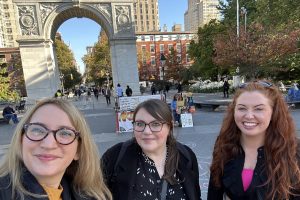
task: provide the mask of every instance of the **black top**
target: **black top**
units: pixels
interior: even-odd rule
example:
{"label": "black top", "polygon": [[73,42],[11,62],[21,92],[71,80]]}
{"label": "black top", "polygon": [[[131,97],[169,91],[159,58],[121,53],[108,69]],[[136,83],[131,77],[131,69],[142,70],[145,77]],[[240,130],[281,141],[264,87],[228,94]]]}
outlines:
{"label": "black top", "polygon": [[[209,182],[208,193],[208,200],[223,200],[223,196],[224,194],[232,200],[265,200],[268,189],[268,186],[264,185],[267,179],[267,176],[264,165],[265,164],[264,147],[258,148],[257,162],[254,170],[253,177],[251,183],[245,192],[243,188],[242,177],[242,172],[245,160],[245,154],[241,147],[241,153],[235,158],[227,162],[224,167],[224,173],[221,179],[221,187],[217,187],[213,185],[212,179],[213,175],[211,173]],[[300,196],[298,197],[291,196],[289,199],[300,200]],[[296,194],[300,194],[298,191]]]}
{"label": "black top", "polygon": [[[72,178],[70,177],[64,176],[60,184],[62,184],[61,185],[63,189],[61,196],[62,200],[95,200],[95,199],[87,196],[82,193],[82,190],[80,193],[74,190],[72,186]],[[35,194],[46,195],[46,193],[42,186],[41,186],[33,175],[25,168],[24,168],[22,172],[24,172],[22,174],[21,181],[25,189],[30,192]],[[12,189],[11,185],[10,176],[8,175],[4,177],[0,177],[0,200],[11,200],[12,198]],[[48,197],[40,198],[33,197],[28,195],[25,195],[24,200],[48,200]],[[14,199],[15,200],[20,200],[20,197],[17,193]]]}
{"label": "black top", "polygon": [[[101,159],[103,172],[107,185],[112,193],[114,200],[133,200],[137,194],[137,191],[146,191],[141,188],[141,183],[151,184],[147,180],[140,177],[140,174],[137,173],[139,168],[144,172],[145,176],[152,177],[153,184],[160,187],[158,189],[153,186],[149,187],[157,197],[157,190],[161,191],[161,181],[156,170],[152,171],[154,169],[143,163],[143,156],[140,154],[141,150],[137,143],[134,142],[128,146],[123,156],[117,166],[115,167],[116,162],[123,143],[116,144],[105,152]],[[189,156],[187,157],[181,152],[179,150],[179,158],[177,174],[179,179],[184,181],[179,184],[181,185],[168,186],[170,191],[167,190],[169,194],[169,199],[178,200],[186,195],[185,199],[194,200],[201,200],[201,195],[199,181],[198,163],[195,155],[189,147],[181,144],[186,150]],[[176,197],[170,195],[174,193],[176,193]],[[150,176],[149,170],[153,172]],[[143,165],[145,169],[141,169]],[[160,184],[156,182],[160,180]],[[138,198],[143,200],[146,198]],[[116,172],[113,172],[115,168]]]}
{"label": "black top", "polygon": [[[136,200],[153,200],[160,199],[160,193],[162,189],[162,187],[163,179],[160,178],[154,163],[153,160],[146,155],[142,152],[139,152],[138,161],[138,166],[136,172],[136,187],[134,187],[133,192],[133,199]],[[180,181],[178,177],[178,184],[172,185],[168,184],[167,191],[167,195],[166,199],[174,199],[187,200],[182,184],[180,184]]]}
{"label": "black top", "polygon": [[8,106],[4,108],[2,114],[4,116],[8,114],[14,114],[15,113],[14,109],[9,106]]}

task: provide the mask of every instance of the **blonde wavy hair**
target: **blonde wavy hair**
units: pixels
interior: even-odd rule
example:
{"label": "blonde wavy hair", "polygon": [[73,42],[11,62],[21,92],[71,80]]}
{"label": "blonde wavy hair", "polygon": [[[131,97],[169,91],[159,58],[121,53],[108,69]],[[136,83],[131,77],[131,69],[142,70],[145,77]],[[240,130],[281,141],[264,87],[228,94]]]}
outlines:
{"label": "blonde wavy hair", "polygon": [[[24,124],[28,123],[35,112],[41,107],[45,105],[51,104],[56,106],[65,112],[68,116],[75,129],[80,132],[80,136],[78,146],[78,152],[79,158],[77,161],[73,160],[66,170],[65,174],[73,177],[72,187],[80,195],[86,195],[101,200],[112,200],[112,196],[104,181],[100,164],[100,158],[97,146],[92,138],[91,132],[83,116],[76,108],[73,104],[65,100],[57,99],[44,99],[36,104],[31,110],[28,110],[22,119],[18,124],[11,140],[10,148],[4,157],[0,167],[0,178],[9,174],[11,178],[12,192],[13,197],[18,193],[21,197],[21,199],[24,199],[24,194],[34,196],[39,196],[31,193],[25,189],[21,182],[22,169],[24,165],[22,157],[22,137],[24,132],[23,128]],[[51,117],[50,112],[48,117]]]}

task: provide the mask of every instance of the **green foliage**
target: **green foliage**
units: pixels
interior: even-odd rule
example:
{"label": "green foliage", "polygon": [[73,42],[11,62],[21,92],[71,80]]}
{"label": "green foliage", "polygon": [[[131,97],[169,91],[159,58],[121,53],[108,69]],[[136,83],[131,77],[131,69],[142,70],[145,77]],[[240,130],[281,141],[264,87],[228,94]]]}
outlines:
{"label": "green foliage", "polygon": [[190,45],[189,54],[193,58],[195,62],[191,68],[191,69],[196,76],[200,76],[204,78],[205,79],[209,78],[214,79],[212,80],[217,79],[217,76],[219,72],[219,70],[218,66],[214,64],[213,60],[213,56],[215,51],[214,46],[214,39],[215,37],[223,32],[225,28],[225,26],[219,23],[218,23],[214,20],[213,19],[210,23],[206,24],[203,28],[201,26],[198,30],[198,41],[192,41]]}
{"label": "green foliage", "polygon": [[8,73],[7,74],[7,69],[6,64],[2,64],[0,70],[0,101],[17,101],[15,100],[19,99],[19,94],[10,87],[10,77]]}
{"label": "green foliage", "polygon": [[107,74],[106,76],[107,71],[110,75],[111,73],[111,66],[110,51],[108,39],[104,31],[103,30],[100,34],[100,41],[97,42],[93,47],[93,52],[85,55],[83,58],[83,62],[85,63],[86,67],[86,72],[87,82],[93,82],[97,85],[101,85],[106,79]]}
{"label": "green foliage", "polygon": [[81,82],[81,75],[76,69],[74,56],[72,52],[66,44],[61,40],[56,39],[55,42],[56,53],[57,57],[59,70],[62,75],[63,73],[64,88],[67,89],[73,88]]}

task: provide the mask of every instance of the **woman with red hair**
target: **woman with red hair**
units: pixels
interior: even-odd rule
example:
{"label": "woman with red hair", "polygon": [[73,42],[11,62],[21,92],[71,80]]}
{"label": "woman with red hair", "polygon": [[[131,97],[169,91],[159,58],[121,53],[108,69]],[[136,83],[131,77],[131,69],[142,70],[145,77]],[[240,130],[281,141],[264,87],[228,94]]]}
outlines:
{"label": "woman with red hair", "polygon": [[222,200],[225,196],[232,200],[237,199],[249,200],[254,199],[262,200],[285,199],[300,199],[300,179],[298,142],[296,136],[295,126],[282,95],[276,86],[271,83],[263,81],[255,81],[242,84],[236,93],[232,102],[224,119],[221,130],[214,147],[212,164],[210,169],[211,173],[208,191],[208,200]]}

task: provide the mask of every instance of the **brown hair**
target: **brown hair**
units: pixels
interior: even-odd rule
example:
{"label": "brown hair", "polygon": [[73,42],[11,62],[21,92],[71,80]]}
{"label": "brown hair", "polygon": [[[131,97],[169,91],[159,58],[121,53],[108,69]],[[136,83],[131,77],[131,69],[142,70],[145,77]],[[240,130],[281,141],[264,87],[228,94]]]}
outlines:
{"label": "brown hair", "polygon": [[173,123],[172,112],[168,104],[161,100],[157,99],[152,99],[145,101],[138,105],[135,110],[134,112],[133,119],[135,122],[135,118],[137,113],[140,109],[144,109],[153,117],[158,120],[166,122],[169,126],[170,127],[169,134],[167,138],[168,152],[168,159],[166,160],[165,169],[164,179],[166,179],[170,184],[174,184],[178,183],[178,182],[174,176],[176,173],[178,167],[179,153],[176,146],[176,140],[173,133]]}
{"label": "brown hair", "polygon": [[269,188],[266,199],[289,199],[289,197],[295,189],[299,189],[300,173],[298,163],[297,139],[293,120],[284,101],[283,96],[276,86],[263,84],[261,84],[266,82],[258,81],[255,81],[245,84],[243,88],[238,89],[234,96],[233,101],[229,106],[221,128],[220,133],[216,141],[213,153],[213,158],[210,170],[213,177],[213,183],[219,188],[221,184],[221,178],[223,174],[224,166],[230,159],[234,159],[241,152],[240,139],[241,133],[234,120],[234,111],[237,99],[242,93],[247,92],[258,91],[267,97],[270,101],[273,108],[272,116],[269,126],[266,131],[265,142],[264,140],[265,168],[268,177],[267,180],[264,184],[269,186]]}

